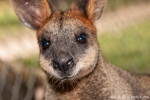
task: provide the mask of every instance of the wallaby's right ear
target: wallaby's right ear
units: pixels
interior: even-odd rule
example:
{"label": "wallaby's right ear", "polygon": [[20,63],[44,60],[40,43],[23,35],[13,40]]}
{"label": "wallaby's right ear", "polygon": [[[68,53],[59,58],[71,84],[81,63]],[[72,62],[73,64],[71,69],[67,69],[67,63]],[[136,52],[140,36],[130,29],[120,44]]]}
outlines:
{"label": "wallaby's right ear", "polygon": [[52,13],[52,11],[47,1],[45,0],[10,0],[13,7],[15,11],[15,12],[22,23],[26,26],[35,30],[38,30],[46,20],[47,19],[49,18]]}

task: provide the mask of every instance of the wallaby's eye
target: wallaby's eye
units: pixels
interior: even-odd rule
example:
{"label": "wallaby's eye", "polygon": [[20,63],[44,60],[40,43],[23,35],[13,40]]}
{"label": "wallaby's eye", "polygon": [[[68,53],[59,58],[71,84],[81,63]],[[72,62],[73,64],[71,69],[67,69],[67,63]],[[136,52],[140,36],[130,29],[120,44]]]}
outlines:
{"label": "wallaby's eye", "polygon": [[77,37],[77,42],[84,44],[88,41],[86,40],[87,36],[85,33],[83,33],[78,36]]}
{"label": "wallaby's eye", "polygon": [[42,41],[42,45],[43,49],[47,49],[50,45],[50,42],[47,40],[43,39]]}

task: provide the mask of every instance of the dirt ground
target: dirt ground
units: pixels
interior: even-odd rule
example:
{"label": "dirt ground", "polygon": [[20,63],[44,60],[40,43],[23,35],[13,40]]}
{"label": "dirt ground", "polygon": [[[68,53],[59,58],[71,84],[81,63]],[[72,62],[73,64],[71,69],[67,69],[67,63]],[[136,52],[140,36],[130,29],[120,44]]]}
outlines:
{"label": "dirt ground", "polygon": [[[115,11],[109,12],[103,14],[102,18],[95,23],[98,30],[98,35],[111,31],[115,32],[134,24],[139,23],[146,20],[146,19],[150,18],[150,4],[146,3],[148,4],[142,4],[134,5],[122,8],[119,9]],[[6,41],[2,42],[1,40],[0,45],[0,58],[2,61],[9,62],[16,60],[18,58],[20,58],[29,57],[33,55],[37,55],[39,51],[36,38],[36,34],[33,34],[36,32],[28,30],[29,31],[28,34],[24,35],[21,35],[21,37],[11,37],[4,40]],[[11,41],[12,42],[7,42],[7,41]]]}

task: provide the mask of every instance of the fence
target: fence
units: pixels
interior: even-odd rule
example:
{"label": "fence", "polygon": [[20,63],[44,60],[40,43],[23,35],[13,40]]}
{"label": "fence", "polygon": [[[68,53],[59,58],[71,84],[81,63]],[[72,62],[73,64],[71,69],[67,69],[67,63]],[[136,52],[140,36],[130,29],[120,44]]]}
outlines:
{"label": "fence", "polygon": [[0,100],[41,100],[43,99],[46,83],[45,76],[41,71],[41,70],[33,68],[24,67],[23,65],[17,64],[19,65],[10,66],[9,64],[2,62],[0,62]]}

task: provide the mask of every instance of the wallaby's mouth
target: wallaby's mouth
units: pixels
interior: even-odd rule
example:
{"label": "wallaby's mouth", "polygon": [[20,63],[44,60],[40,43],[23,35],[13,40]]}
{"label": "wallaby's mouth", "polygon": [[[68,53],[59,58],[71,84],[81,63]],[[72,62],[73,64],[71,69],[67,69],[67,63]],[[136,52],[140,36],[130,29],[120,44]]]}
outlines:
{"label": "wallaby's mouth", "polygon": [[65,78],[60,80],[61,79],[53,79],[51,78],[47,81],[54,86],[51,87],[58,92],[66,92],[70,91],[75,88],[80,80],[76,79],[70,80],[70,77],[69,79]]}
{"label": "wallaby's mouth", "polygon": [[66,77],[62,77],[62,79],[59,80],[66,81],[71,81],[75,79],[75,77],[65,76]]}

